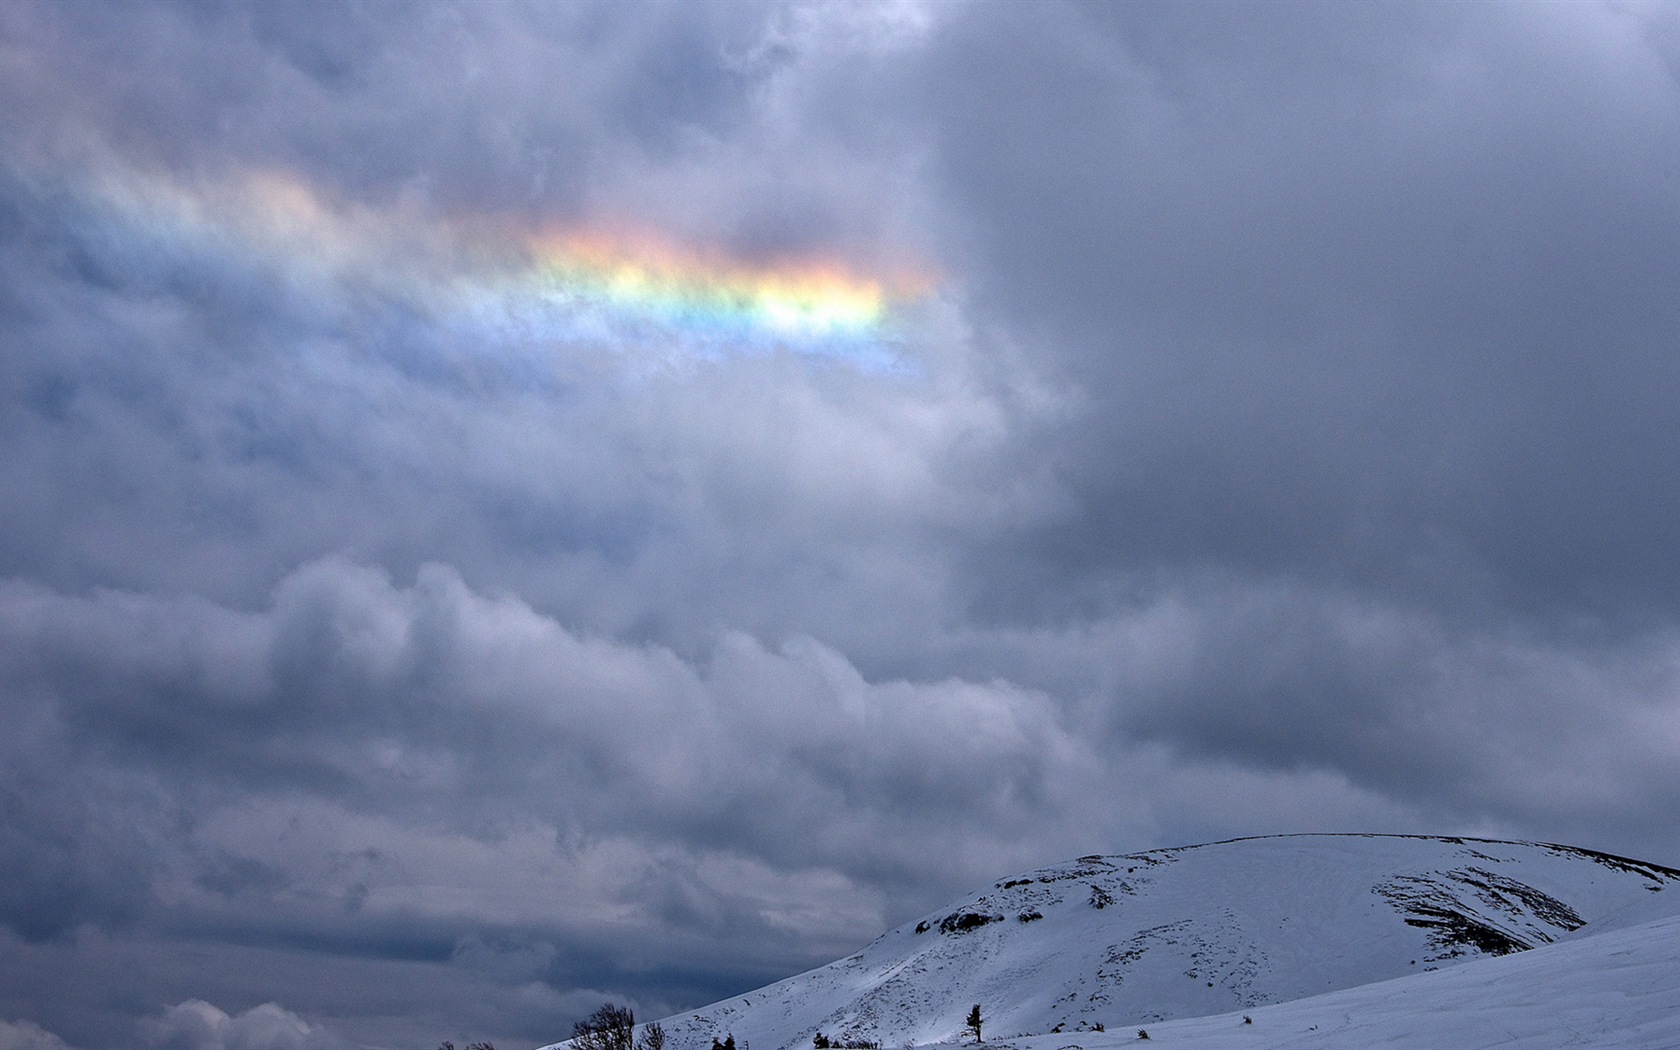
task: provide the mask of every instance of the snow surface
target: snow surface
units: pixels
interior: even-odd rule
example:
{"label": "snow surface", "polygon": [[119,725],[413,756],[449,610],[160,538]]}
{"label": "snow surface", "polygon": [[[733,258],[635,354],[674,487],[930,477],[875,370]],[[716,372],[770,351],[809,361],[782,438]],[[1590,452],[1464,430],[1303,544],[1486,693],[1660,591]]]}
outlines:
{"label": "snow surface", "polygon": [[1563,846],[1470,839],[1364,835],[1311,835],[1246,839],[1122,856],[1088,857],[1010,878],[888,933],[853,956],[778,983],[662,1022],[671,1050],[703,1050],[728,1033],[763,1050],[806,1050],[818,1031],[834,1039],[879,1041],[886,1047],[960,1043],[969,1008],[981,1003],[988,1045],[1033,1050],[1104,1050],[1148,1030],[1152,1046],[1680,1046],[1680,871]]}
{"label": "snow surface", "polygon": [[[1680,1047],[1680,917],[1670,917],[1627,929],[1610,931],[1501,958],[1485,958],[1460,965],[1240,1013],[1119,1027],[1105,1032],[1030,1037],[989,1045],[994,1050],[1111,1050],[1118,1047],[1193,1047],[1211,1050],[1284,1050],[1288,1048],[1464,1048],[1671,1048]],[[1150,1035],[1147,1044],[1137,1038],[1139,1027]]]}

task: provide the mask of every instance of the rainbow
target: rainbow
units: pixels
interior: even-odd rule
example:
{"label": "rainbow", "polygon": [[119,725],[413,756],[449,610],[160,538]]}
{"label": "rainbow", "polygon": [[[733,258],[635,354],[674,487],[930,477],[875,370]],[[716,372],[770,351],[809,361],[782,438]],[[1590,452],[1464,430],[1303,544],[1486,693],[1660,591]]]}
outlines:
{"label": "rainbow", "polygon": [[415,303],[454,330],[482,328],[499,343],[507,340],[713,355],[784,350],[881,364],[890,360],[899,337],[894,322],[904,308],[926,295],[933,282],[918,275],[870,276],[836,259],[794,258],[763,264],[684,246],[658,235],[601,229],[525,230],[502,216],[437,216],[414,204],[365,205],[340,200],[294,176],[270,171],[247,172],[217,181],[194,183],[117,168],[83,180],[79,194],[102,220],[125,229],[140,251],[235,257],[327,294],[365,287]]}

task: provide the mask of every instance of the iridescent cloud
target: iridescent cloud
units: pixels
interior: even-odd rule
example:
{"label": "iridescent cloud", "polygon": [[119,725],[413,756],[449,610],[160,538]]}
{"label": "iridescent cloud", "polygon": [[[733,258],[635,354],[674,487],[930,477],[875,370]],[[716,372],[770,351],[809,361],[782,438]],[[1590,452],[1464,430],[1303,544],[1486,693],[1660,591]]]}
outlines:
{"label": "iridescent cloud", "polygon": [[688,352],[705,356],[777,350],[848,358],[874,366],[892,362],[896,313],[927,293],[932,281],[918,276],[873,277],[836,259],[805,257],[762,263],[686,246],[657,234],[586,228],[525,230],[497,215],[435,215],[416,205],[374,206],[345,202],[289,174],[261,171],[201,184],[117,169],[77,180],[77,192],[97,219],[122,229],[141,251],[227,254],[279,269],[291,280],[378,289],[419,304],[452,328],[477,328],[494,341],[618,344],[627,349]]}

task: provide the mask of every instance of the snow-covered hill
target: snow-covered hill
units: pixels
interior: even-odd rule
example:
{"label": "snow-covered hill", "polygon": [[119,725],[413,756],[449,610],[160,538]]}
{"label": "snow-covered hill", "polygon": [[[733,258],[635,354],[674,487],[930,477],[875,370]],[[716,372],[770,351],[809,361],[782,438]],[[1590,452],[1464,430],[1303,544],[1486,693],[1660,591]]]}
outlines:
{"label": "snow-covered hill", "polygon": [[[776,984],[663,1021],[672,1050],[703,1050],[728,1032],[762,1050],[807,1049],[818,1031],[835,1040],[871,1040],[889,1047],[959,1041],[970,1006],[981,1004],[987,1041],[1023,1040],[1039,1050],[1075,1045],[1093,1049],[1135,1031],[1170,1019],[1254,1015],[1260,1006],[1315,997],[1420,974],[1424,983],[1456,980],[1429,971],[1551,944],[1560,948],[1537,956],[1561,974],[1574,965],[1562,944],[1618,930],[1644,930],[1642,945],[1659,953],[1680,929],[1671,919],[1680,915],[1680,871],[1570,847],[1472,839],[1366,835],[1309,835],[1251,838],[1122,856],[1093,856],[1000,880],[985,890],[890,932],[853,956]],[[1247,1045],[1271,1045],[1245,1024]]]}

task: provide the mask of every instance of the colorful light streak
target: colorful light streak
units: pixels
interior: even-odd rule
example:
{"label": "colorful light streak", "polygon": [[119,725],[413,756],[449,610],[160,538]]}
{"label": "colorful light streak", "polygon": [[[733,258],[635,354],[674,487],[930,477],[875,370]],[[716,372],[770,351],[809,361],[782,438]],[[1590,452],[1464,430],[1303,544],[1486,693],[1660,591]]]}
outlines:
{"label": "colorful light streak", "polygon": [[795,259],[768,266],[685,248],[656,236],[584,230],[526,233],[505,219],[479,216],[435,216],[414,205],[365,206],[339,202],[301,180],[267,171],[195,185],[121,170],[83,181],[81,192],[96,213],[160,253],[223,254],[280,270],[290,281],[317,282],[324,290],[370,287],[415,303],[456,329],[473,324],[498,328],[494,341],[621,343],[624,349],[684,350],[705,356],[782,349],[880,364],[892,357],[894,313],[925,294],[932,282],[919,278],[873,279],[835,260]]}
{"label": "colorful light streak", "polygon": [[682,253],[647,239],[638,244],[596,236],[572,235],[556,241],[538,242],[538,277],[558,290],[628,310],[642,310],[681,322],[723,317],[792,335],[864,333],[880,326],[888,298],[880,282],[855,278],[832,266],[806,263],[779,269],[754,269]]}

